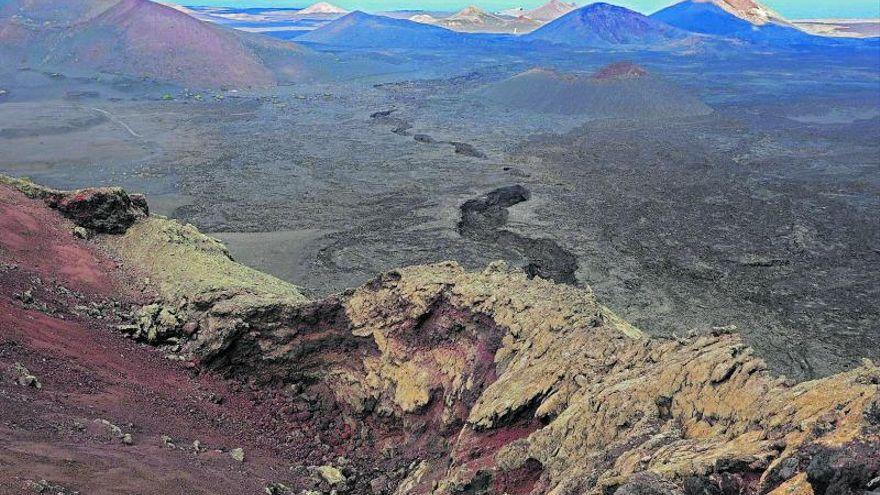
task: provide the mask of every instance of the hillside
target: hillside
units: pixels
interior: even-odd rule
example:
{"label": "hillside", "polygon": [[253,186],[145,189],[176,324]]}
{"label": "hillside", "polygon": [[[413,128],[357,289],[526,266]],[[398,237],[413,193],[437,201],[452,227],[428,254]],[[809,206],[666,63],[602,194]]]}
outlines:
{"label": "hillside", "polygon": [[444,28],[403,19],[368,14],[360,11],[355,11],[297,38],[300,41],[339,46],[363,48],[419,48],[453,46],[460,44],[463,38],[459,34]]}
{"label": "hillside", "polygon": [[710,3],[737,17],[747,21],[754,25],[761,26],[769,23],[784,24],[789,24],[780,14],[753,0],[693,0],[702,3]]}
{"label": "hillside", "polygon": [[7,399],[0,403],[3,436],[0,489],[104,492],[112,488],[145,493],[300,493],[304,490],[353,493],[445,494],[812,493],[854,493],[880,474],[880,369],[869,362],[851,371],[798,385],[772,376],[752,351],[724,329],[673,340],[653,340],[599,304],[589,289],[554,284],[496,263],[477,273],[449,263],[396,269],[357,289],[318,301],[307,301],[294,287],[234,263],[218,242],[174,221],[149,215],[144,200],[117,189],[54,191],[4,176],[0,190],[0,323],[0,363],[6,371],[0,389]]}
{"label": "hillside", "polygon": [[314,76],[306,65],[314,56],[301,47],[256,35],[235,31],[198,20],[178,10],[146,0],[73,0],[61,8],[53,0],[10,0],[0,5],[0,36],[9,60],[15,60],[18,65],[81,74],[104,72],[198,87],[230,86],[235,87],[268,86],[281,82]]}
{"label": "hillside", "polygon": [[672,84],[651,75],[641,67],[630,63],[618,63],[602,68],[594,75],[568,74],[546,69],[533,69],[492,85],[480,93],[491,101],[514,109],[556,114],[577,115],[586,119],[613,118],[620,119],[667,119],[676,117],[709,114],[712,110],[698,99]]}
{"label": "hillside", "polygon": [[687,37],[688,33],[628,9],[604,3],[595,3],[570,12],[523,37],[532,40],[537,40],[576,47],[598,47],[621,46],[659,48]]}
{"label": "hillside", "polygon": [[687,31],[711,35],[728,36],[757,41],[807,41],[812,37],[794,26],[774,12],[750,0],[743,0],[736,2],[732,0],[686,0],[656,12],[651,18]]}
{"label": "hillside", "polygon": [[574,3],[569,3],[559,0],[550,0],[549,2],[534,9],[528,11],[523,14],[526,17],[542,22],[550,22],[576,9],[577,5]]}
{"label": "hillside", "polygon": [[454,31],[477,33],[523,33],[531,31],[539,27],[542,23],[524,16],[511,17],[492,14],[475,7],[471,6],[463,9],[448,17],[437,19],[427,16],[415,16],[410,20],[441,26]]}
{"label": "hillside", "polygon": [[521,33],[530,31],[540,26],[540,22],[522,16],[510,17],[491,14],[478,8],[471,6],[463,9],[448,17],[440,19],[427,19],[431,16],[422,16],[416,20],[438,25],[454,31],[464,32],[503,33]]}

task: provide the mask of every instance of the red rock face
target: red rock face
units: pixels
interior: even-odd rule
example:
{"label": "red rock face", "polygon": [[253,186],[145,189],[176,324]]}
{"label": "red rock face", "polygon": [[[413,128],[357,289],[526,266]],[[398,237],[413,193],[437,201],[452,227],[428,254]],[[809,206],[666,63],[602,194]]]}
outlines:
{"label": "red rock face", "polygon": [[757,2],[750,0],[711,0],[714,4],[740,18],[758,25],[763,25],[769,21],[786,23],[787,22],[778,14]]}
{"label": "red rock face", "polygon": [[647,70],[631,62],[624,61],[611,64],[602,68],[593,75],[594,79],[599,80],[608,81],[626,79],[635,79],[647,76],[648,74]]}
{"label": "red rock face", "polygon": [[[251,383],[262,390],[267,400],[277,404],[279,414],[263,427],[268,436],[279,438],[286,455],[301,465],[322,465],[344,455],[360,473],[378,470],[389,485],[394,486],[403,476],[406,467],[421,460],[445,462],[455,448],[461,455],[461,462],[475,468],[489,463],[494,452],[509,441],[529,434],[538,427],[537,421],[511,419],[511,426],[472,436],[464,427],[469,411],[486,386],[495,381],[494,355],[499,346],[502,333],[488,316],[463,311],[440,297],[417,317],[401,321],[387,337],[386,346],[399,350],[399,355],[414,360],[426,372],[430,385],[427,401],[403,412],[384,393],[358,404],[347,401],[340,389],[361,387],[333,378],[342,375],[356,378],[359,383],[369,381],[361,359],[380,357],[373,338],[354,336],[340,299],[332,298],[293,310],[277,307],[260,314],[248,314],[249,332],[238,335],[217,354],[201,360],[200,364],[222,375]],[[441,366],[451,361],[468,363],[462,374],[473,377],[474,386],[451,399],[455,387]],[[370,478],[364,477],[351,486],[353,493],[370,493]]]}

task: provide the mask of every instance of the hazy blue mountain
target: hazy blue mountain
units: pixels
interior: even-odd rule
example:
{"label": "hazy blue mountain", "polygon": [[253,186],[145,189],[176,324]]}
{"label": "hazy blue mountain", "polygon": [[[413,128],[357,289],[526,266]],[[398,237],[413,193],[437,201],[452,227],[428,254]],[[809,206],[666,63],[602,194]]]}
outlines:
{"label": "hazy blue mountain", "polygon": [[365,48],[434,48],[461,44],[467,36],[441,27],[424,24],[408,20],[368,14],[360,11],[355,11],[297,38],[298,41],[317,43],[339,46]]}
{"label": "hazy blue mountain", "polygon": [[813,41],[814,37],[789,24],[780,18],[773,18],[754,20],[737,16],[713,2],[690,0],[686,0],[661,10],[649,17],[686,31],[704,34],[737,38],[754,41],[780,41],[803,42]]}
{"label": "hazy blue mountain", "polygon": [[648,46],[655,47],[688,37],[688,33],[657,20],[625,8],[604,3],[595,3],[573,11],[523,37],[530,40],[537,40],[580,47],[633,46]]}

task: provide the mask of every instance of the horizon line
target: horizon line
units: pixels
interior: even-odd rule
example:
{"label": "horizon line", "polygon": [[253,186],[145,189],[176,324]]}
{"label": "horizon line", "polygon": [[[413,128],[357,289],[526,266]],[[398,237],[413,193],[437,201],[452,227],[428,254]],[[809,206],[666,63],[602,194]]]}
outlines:
{"label": "horizon line", "polygon": [[[318,0],[307,2],[302,6],[280,6],[252,5],[260,3],[267,3],[267,0],[253,0],[251,5],[232,5],[232,3],[248,3],[247,1],[237,0],[218,0],[216,4],[192,3],[183,3],[166,0],[151,0],[162,4],[187,8],[235,8],[242,9],[247,8],[281,10],[303,10],[317,3],[326,3],[337,6],[333,1],[323,0]],[[475,7],[487,12],[496,13],[509,9],[524,8],[520,5],[510,5],[504,8],[496,9],[481,7],[478,2],[472,2],[467,5],[449,10],[413,7],[409,8],[371,9],[362,7],[345,10],[349,12],[360,11],[366,13],[378,14],[385,12],[450,12],[454,13],[468,7]],[[867,16],[863,17],[853,16],[803,17],[785,17],[791,21],[798,21],[802,22],[815,21],[875,21],[880,22],[880,12],[875,16]],[[626,8],[645,15],[650,15],[668,7],[688,0],[672,1],[665,6],[654,10],[644,10],[620,4],[613,1],[600,0],[581,3],[580,1],[568,2],[560,0],[567,3],[571,3],[580,8],[597,3],[605,3]],[[224,1],[231,4],[218,4]]]}

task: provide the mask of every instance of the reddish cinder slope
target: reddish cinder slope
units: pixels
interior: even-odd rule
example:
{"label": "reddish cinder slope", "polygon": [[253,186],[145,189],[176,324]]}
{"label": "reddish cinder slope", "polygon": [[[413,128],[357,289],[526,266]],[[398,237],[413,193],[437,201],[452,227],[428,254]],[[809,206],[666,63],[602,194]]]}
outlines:
{"label": "reddish cinder slope", "polygon": [[108,274],[116,266],[108,260],[99,257],[83,243],[76,242],[71,233],[73,226],[61,220],[58,214],[46,208],[43,202],[27,198],[19,192],[5,187],[0,187],[0,238],[0,258],[5,263],[18,265],[19,269],[46,279],[57,279],[72,289],[107,296],[115,292],[114,282]]}
{"label": "reddish cinder slope", "polygon": [[[164,80],[179,80],[185,83],[214,85],[223,84],[250,86],[265,86],[275,82],[272,74],[232,31],[223,30],[181,13],[174,9],[145,0],[124,0],[93,21],[89,28],[75,33],[70,39],[70,56],[106,70],[126,72],[135,67],[143,74]],[[55,51],[57,55],[66,56],[64,49]]]}
{"label": "reddish cinder slope", "polygon": [[[246,394],[230,390],[224,382],[196,375],[186,365],[165,359],[160,352],[124,339],[114,327],[124,322],[130,306],[140,302],[130,292],[139,288],[119,283],[125,280],[112,261],[87,242],[72,236],[73,225],[42,204],[4,186],[0,186],[0,494],[29,493],[44,480],[58,493],[137,493],[142,494],[261,493],[268,482],[283,480],[287,467],[274,465],[270,439],[260,439],[259,425],[271,414],[272,405],[259,406]],[[18,383],[22,366],[40,382],[41,388]],[[97,420],[106,420],[132,436],[133,445],[125,445],[117,431]],[[243,447],[246,457],[244,464],[231,458],[226,450]],[[166,447],[161,436],[172,436],[175,448]],[[195,439],[202,445],[198,452],[191,445]]]}
{"label": "reddish cinder slope", "polygon": [[21,64],[43,66],[54,70],[101,71],[201,87],[255,87],[275,85],[279,79],[290,80],[307,76],[304,60],[309,54],[300,46],[249,33],[243,33],[201,21],[173,8],[147,0],[72,0],[69,8],[59,9],[57,0],[12,0],[5,5],[0,5],[0,40],[16,50],[12,56]]}

